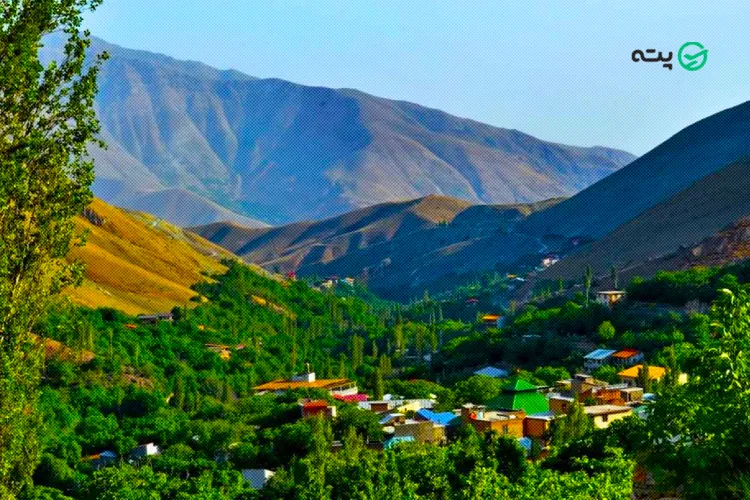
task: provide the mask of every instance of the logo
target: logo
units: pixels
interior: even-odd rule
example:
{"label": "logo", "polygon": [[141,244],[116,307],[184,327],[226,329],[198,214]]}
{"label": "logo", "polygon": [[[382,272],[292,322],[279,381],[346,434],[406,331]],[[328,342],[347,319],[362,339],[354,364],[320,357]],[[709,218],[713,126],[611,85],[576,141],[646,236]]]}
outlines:
{"label": "logo", "polygon": [[683,68],[689,71],[696,71],[702,68],[706,64],[708,55],[708,50],[701,44],[697,42],[687,42],[681,46],[678,52],[678,62]]}
{"label": "logo", "polygon": [[[687,42],[680,47],[677,56],[678,62],[685,70],[692,71],[696,71],[702,68],[706,64],[708,55],[708,50],[701,44],[697,42]],[[631,58],[633,62],[651,62],[662,63],[662,67],[672,70],[673,66],[671,62],[674,54],[670,51],[665,55],[661,51],[657,53],[656,49],[646,49],[645,51],[641,50],[632,51]]]}

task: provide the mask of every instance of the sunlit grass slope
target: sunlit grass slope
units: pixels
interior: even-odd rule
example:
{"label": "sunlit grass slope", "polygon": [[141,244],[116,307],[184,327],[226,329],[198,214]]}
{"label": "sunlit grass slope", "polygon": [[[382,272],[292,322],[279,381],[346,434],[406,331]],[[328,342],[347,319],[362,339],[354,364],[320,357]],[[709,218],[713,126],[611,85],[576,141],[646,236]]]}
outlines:
{"label": "sunlit grass slope", "polygon": [[76,303],[92,307],[111,307],[133,314],[163,311],[168,310],[177,305],[191,305],[190,299],[197,294],[189,287],[200,280],[208,279],[204,275],[222,271],[224,267],[218,261],[232,254],[194,234],[185,231],[146,214],[118,209],[96,198],[85,215],[76,219],[77,228],[88,232],[86,246],[71,250],[70,258],[82,261],[86,266],[85,281],[81,287],[67,290],[66,294]]}

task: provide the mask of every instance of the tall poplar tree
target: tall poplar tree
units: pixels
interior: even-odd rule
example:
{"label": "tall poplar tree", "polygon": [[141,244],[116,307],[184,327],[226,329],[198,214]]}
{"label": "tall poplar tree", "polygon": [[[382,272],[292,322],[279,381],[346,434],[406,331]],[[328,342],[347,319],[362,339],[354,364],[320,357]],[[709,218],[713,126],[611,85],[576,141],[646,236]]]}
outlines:
{"label": "tall poplar tree", "polygon": [[[98,69],[105,56],[100,56],[90,64],[85,64],[85,53],[90,42],[88,33],[80,31],[83,13],[98,6],[101,0],[3,0],[0,4],[0,498],[13,498],[28,482],[37,462],[39,416],[36,410],[42,356],[38,341],[31,334],[32,328],[51,298],[65,287],[81,280],[81,266],[65,262],[65,257],[74,241],[74,216],[80,213],[91,200],[90,186],[93,180],[93,164],[87,154],[87,146],[94,141],[99,128],[93,107]],[[63,49],[57,61],[44,65],[38,56],[44,37],[52,33],[64,39]]]}

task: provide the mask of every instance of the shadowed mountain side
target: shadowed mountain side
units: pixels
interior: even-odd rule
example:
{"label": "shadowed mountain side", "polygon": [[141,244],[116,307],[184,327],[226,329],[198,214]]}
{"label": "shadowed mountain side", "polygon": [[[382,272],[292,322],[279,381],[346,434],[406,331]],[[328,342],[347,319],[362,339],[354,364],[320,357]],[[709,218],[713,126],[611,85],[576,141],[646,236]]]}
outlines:
{"label": "shadowed mountain side", "polygon": [[533,215],[520,226],[519,230],[539,235],[554,234],[570,237],[583,236],[598,239],[645,211],[676,194],[700,179],[750,154],[750,101],[703,119],[684,129],[663,143],[625,167],[551,209]]}
{"label": "shadowed mountain side", "polygon": [[[750,160],[743,160],[732,164],[704,178],[621,226],[599,240],[560,261],[542,274],[539,279],[576,278],[581,277],[587,265],[591,265],[598,274],[606,274],[613,264],[624,273],[629,273],[632,267],[645,273],[650,267],[647,263],[666,257],[678,255],[687,248],[693,248],[701,242],[738,220],[750,214]],[[696,265],[703,261],[697,258]],[[712,248],[717,245],[707,244]],[[671,268],[676,264],[664,268]]]}
{"label": "shadowed mountain side", "polygon": [[[202,211],[203,206],[193,199],[185,207],[171,206],[172,198],[143,206],[143,193],[173,189],[185,190],[243,216],[276,224],[330,217],[375,204],[438,194],[464,199],[472,203],[524,203],[573,194],[633,160],[629,153],[601,147],[575,147],[546,142],[515,130],[498,128],[414,104],[380,98],[353,90],[310,87],[275,79],[257,79],[232,71],[220,71],[198,63],[174,60],[166,56],[125,49],[94,38],[92,52],[109,51],[110,58],[101,70],[96,106],[109,151],[93,151],[98,160],[95,193],[121,206],[144,208],[175,223],[205,223],[199,217],[238,219],[216,210]],[[57,50],[54,37],[48,40],[47,54]]]}
{"label": "shadowed mountain side", "polygon": [[458,276],[491,269],[498,264],[512,264],[525,254],[538,254],[543,248],[536,238],[517,234],[512,231],[514,226],[527,215],[558,202],[553,200],[527,205],[499,206],[483,205],[471,206],[463,201],[441,196],[430,196],[416,200],[376,205],[319,222],[307,222],[266,229],[249,229],[230,224],[217,223],[192,229],[202,236],[233,251],[248,261],[278,272],[295,272],[301,275],[351,275],[367,281],[371,289],[391,298],[404,299],[415,293],[421,294],[425,288],[446,288]]}

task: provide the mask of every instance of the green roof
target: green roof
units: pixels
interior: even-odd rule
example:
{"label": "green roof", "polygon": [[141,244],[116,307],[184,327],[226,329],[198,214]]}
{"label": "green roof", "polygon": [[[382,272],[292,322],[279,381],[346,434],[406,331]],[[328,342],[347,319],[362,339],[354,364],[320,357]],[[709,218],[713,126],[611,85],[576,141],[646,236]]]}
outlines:
{"label": "green roof", "polygon": [[502,389],[502,393],[497,397],[487,403],[487,408],[491,410],[497,410],[514,411],[523,410],[528,414],[541,413],[549,411],[549,403],[546,397],[537,391],[538,388],[529,382],[519,378],[514,378]]}

